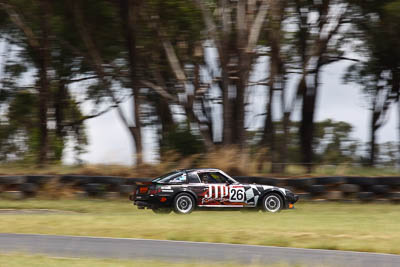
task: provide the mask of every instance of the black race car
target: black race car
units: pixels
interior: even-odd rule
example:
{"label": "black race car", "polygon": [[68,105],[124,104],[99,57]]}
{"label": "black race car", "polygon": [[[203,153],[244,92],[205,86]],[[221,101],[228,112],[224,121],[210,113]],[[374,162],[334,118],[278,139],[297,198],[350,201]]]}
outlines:
{"label": "black race car", "polygon": [[270,212],[278,212],[283,209],[291,209],[298,200],[298,196],[286,189],[272,186],[255,184],[241,184],[219,169],[186,169],[172,172],[159,177],[149,182],[138,182],[136,190],[130,197],[133,202],[139,209],[150,208],[156,213],[170,213],[172,210],[180,214],[189,214],[196,208],[258,208]]}

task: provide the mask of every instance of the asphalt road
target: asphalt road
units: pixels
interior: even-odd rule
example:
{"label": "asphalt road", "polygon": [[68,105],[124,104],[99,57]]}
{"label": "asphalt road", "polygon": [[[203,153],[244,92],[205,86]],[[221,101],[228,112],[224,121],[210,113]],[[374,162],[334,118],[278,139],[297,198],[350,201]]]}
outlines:
{"label": "asphalt road", "polygon": [[45,254],[53,256],[70,257],[120,258],[125,259],[158,259],[170,261],[193,261],[210,262],[221,261],[251,263],[298,263],[312,266],[321,264],[329,266],[352,266],[369,267],[400,266],[400,256],[396,255],[371,253],[337,251],[331,250],[288,248],[245,245],[223,244],[194,242],[136,239],[65,236],[22,234],[0,234],[0,252],[20,252]]}

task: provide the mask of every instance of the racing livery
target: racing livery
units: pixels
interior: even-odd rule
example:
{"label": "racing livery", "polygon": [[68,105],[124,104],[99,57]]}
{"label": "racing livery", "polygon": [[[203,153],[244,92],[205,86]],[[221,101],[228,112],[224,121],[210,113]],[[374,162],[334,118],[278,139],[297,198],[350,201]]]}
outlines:
{"label": "racing livery", "polygon": [[222,171],[217,169],[186,169],[169,173],[159,177],[149,182],[138,182],[136,190],[130,197],[133,202],[139,209],[150,208],[156,213],[170,213],[173,209],[176,213],[185,214],[192,212],[194,208],[258,208],[270,212],[277,212],[283,209],[290,209],[294,207],[294,203],[298,201],[298,196],[286,189],[274,186],[253,184],[241,184]]}

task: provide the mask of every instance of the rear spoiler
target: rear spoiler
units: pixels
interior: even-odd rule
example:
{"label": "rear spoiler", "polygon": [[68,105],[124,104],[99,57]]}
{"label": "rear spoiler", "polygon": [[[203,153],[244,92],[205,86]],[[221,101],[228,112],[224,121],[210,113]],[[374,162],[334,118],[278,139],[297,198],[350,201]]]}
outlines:
{"label": "rear spoiler", "polygon": [[152,180],[154,180],[154,178],[126,178],[128,179],[127,183],[133,185],[150,185],[152,184]]}

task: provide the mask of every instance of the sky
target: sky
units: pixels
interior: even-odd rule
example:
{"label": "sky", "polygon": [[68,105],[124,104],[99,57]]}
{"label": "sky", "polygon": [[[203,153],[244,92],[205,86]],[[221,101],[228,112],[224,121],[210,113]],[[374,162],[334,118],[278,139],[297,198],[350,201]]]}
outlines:
{"label": "sky", "polygon": [[[370,113],[367,107],[367,102],[360,89],[356,84],[343,84],[342,78],[346,68],[350,63],[341,61],[330,65],[323,69],[321,77],[321,83],[317,102],[316,121],[324,120],[329,118],[338,121],[344,121],[349,123],[354,126],[353,137],[365,142],[368,141]],[[115,111],[111,111],[101,116],[90,120],[86,122],[89,144],[87,148],[87,152],[81,156],[84,162],[95,164],[118,164],[131,165],[133,162],[132,156],[134,151],[132,141],[128,132],[121,122]],[[397,141],[398,137],[397,122],[398,121],[397,106],[391,108],[389,121],[377,132],[378,142]],[[144,133],[144,148],[145,152],[144,156],[146,161],[154,161],[154,146],[151,145],[152,134],[151,130]],[[72,149],[70,148],[65,152],[64,161],[67,163],[73,163]],[[252,97],[249,101],[256,101],[254,106],[264,107],[265,99],[258,97]],[[129,103],[124,104],[125,111],[128,111]],[[293,117],[298,117],[298,110]]]}

